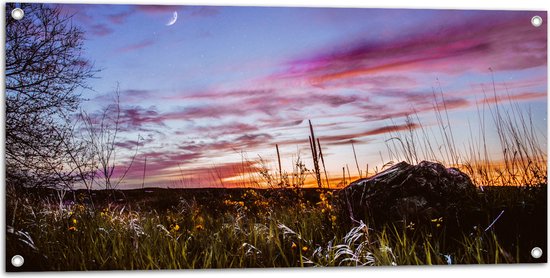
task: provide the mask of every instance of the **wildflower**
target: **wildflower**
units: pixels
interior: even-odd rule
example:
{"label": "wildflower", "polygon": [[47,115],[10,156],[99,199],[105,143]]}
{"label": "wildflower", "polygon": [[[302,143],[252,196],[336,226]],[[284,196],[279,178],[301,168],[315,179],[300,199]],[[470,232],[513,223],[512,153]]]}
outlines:
{"label": "wildflower", "polygon": [[77,224],[77,220],[73,218],[72,221],[72,222],[75,226]]}
{"label": "wildflower", "polygon": [[443,217],[438,217],[440,218],[431,219],[431,222],[434,223],[439,223],[443,222]]}
{"label": "wildflower", "polygon": [[71,226],[67,229],[72,232],[78,231],[77,230],[77,228],[75,226]]}
{"label": "wildflower", "polygon": [[76,210],[82,212],[86,209],[85,208],[82,204],[78,204],[76,207]]}
{"label": "wildflower", "polygon": [[204,219],[203,217],[199,215],[200,216],[196,216],[195,218],[195,222],[200,224],[204,223]]}
{"label": "wildflower", "polygon": [[308,247],[307,246],[303,246],[302,248],[302,252],[307,252],[308,251]]}
{"label": "wildflower", "polygon": [[443,217],[438,217],[440,218],[432,219],[431,218],[431,222],[436,224],[437,229],[438,228],[442,226],[441,225],[443,222]]}
{"label": "wildflower", "polygon": [[297,247],[297,246],[293,241],[291,247],[292,249],[296,249]]}

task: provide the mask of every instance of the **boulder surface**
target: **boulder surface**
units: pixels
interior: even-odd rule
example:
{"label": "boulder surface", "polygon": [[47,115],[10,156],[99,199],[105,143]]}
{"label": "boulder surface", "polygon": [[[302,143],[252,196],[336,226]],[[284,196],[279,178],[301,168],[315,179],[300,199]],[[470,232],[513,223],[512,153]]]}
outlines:
{"label": "boulder surface", "polygon": [[339,192],[340,207],[349,218],[357,221],[362,220],[382,224],[390,222],[400,222],[405,224],[426,222],[445,221],[445,225],[459,228],[469,222],[468,218],[479,204],[477,200],[478,193],[477,188],[472,182],[468,175],[455,168],[447,168],[441,164],[427,161],[423,161],[416,165],[411,165],[405,162],[398,163],[374,176],[355,181]]}

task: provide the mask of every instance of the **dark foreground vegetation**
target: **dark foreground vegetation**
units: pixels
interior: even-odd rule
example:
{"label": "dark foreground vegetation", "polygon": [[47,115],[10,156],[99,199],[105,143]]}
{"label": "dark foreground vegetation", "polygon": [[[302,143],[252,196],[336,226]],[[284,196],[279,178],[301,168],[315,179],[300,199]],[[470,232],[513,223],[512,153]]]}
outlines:
{"label": "dark foreground vegetation", "polygon": [[[281,156],[276,144],[278,168],[275,172],[263,167],[253,184],[294,189],[159,189],[117,190],[138,153],[139,135],[133,156],[118,147],[125,138],[120,132],[129,128],[121,125],[121,104],[117,92],[114,103],[95,112],[82,110],[80,90],[88,88],[86,80],[98,73],[83,55],[83,34],[59,8],[41,4],[21,4],[27,15],[20,21],[13,20],[9,13],[16,5],[9,2],[6,7],[6,239],[7,271],[59,270],[154,269],[379,265],[516,263],[547,262],[547,161],[546,132],[539,132],[533,124],[535,117],[516,103],[498,97],[494,84],[492,96],[482,92],[488,102],[476,106],[478,119],[467,123],[472,131],[464,143],[455,140],[443,90],[434,91],[435,126],[425,122],[415,112],[405,117],[406,130],[391,131],[386,141],[388,157],[381,162],[400,161],[417,164],[423,160],[440,161],[445,165],[461,168],[478,187],[474,187],[475,201],[463,208],[458,201],[450,211],[445,208],[450,195],[428,200],[431,208],[440,208],[438,213],[423,213],[424,221],[393,219],[396,211],[401,216],[401,204],[381,201],[373,205],[382,212],[391,205],[387,219],[368,210],[351,218],[348,208],[333,190],[320,189],[331,185],[325,167],[323,136],[316,136],[311,121],[308,128],[312,162],[310,170],[298,159],[293,173],[286,173],[281,166]],[[368,176],[373,169],[361,169],[352,140],[350,142],[359,177]],[[20,268],[13,268],[9,261],[15,253],[22,255],[26,263]],[[352,180],[348,164],[342,166],[342,187]],[[306,175],[314,177],[318,189],[303,189]],[[544,250],[543,258],[535,259],[529,255],[535,245]],[[422,205],[421,198],[407,200]],[[351,205],[362,205],[363,191],[358,202]],[[393,191],[380,190],[380,197]],[[501,154],[491,154],[493,146]],[[82,186],[90,190],[73,190]],[[487,184],[501,187],[480,187]],[[398,184],[388,183],[390,189]]]}
{"label": "dark foreground vegetation", "polygon": [[17,253],[25,256],[25,266],[15,270],[7,261],[8,271],[33,270],[84,270],[274,267],[385,265],[519,263],[546,262],[546,252],[540,260],[530,257],[531,248],[537,246],[546,251],[546,195],[546,186],[538,187],[486,187],[478,191],[480,203],[484,213],[467,222],[478,223],[459,232],[450,230],[444,217],[435,218],[427,223],[419,223],[398,221],[373,226],[368,219],[351,221],[337,199],[336,191],[322,189],[160,189],[156,188],[113,191],[108,190],[94,191],[77,190],[60,199],[57,191],[45,189],[28,189],[24,192],[8,191],[7,227],[7,260]]}

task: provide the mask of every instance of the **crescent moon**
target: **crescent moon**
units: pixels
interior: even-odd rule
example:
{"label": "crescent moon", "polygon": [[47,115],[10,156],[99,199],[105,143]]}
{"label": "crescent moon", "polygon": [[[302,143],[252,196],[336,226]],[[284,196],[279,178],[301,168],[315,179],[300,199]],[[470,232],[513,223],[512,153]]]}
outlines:
{"label": "crescent moon", "polygon": [[170,26],[176,23],[178,16],[178,15],[176,11],[174,11],[172,19],[166,24],[166,26]]}

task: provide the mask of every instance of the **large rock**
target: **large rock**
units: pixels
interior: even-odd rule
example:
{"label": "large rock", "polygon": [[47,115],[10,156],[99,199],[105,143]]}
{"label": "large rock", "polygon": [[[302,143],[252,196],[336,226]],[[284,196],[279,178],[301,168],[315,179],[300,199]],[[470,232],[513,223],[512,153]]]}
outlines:
{"label": "large rock", "polygon": [[466,224],[470,213],[477,204],[477,189],[468,176],[456,168],[446,168],[441,164],[425,161],[415,165],[411,165],[405,162],[398,163],[386,170],[372,177],[358,180],[354,182],[339,192],[340,205],[345,213],[353,220],[364,220],[378,224],[383,224],[389,222],[414,223],[429,222],[435,219],[442,219],[446,225],[457,229]]}

